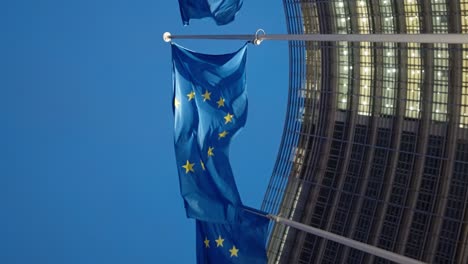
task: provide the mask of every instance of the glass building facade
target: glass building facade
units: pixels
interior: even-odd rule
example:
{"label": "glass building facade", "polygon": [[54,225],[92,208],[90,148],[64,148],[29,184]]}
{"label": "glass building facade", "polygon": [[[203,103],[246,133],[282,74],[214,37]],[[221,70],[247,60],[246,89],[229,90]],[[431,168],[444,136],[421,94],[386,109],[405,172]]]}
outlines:
{"label": "glass building facade", "polygon": [[[290,61],[289,103],[281,146],[262,209],[268,212],[429,263],[468,263],[468,44],[452,44],[324,42],[291,41],[289,45]],[[468,0],[283,0],[289,34],[373,34],[468,33]],[[268,250],[269,263],[390,263],[385,260],[313,235],[279,224],[272,226]]]}

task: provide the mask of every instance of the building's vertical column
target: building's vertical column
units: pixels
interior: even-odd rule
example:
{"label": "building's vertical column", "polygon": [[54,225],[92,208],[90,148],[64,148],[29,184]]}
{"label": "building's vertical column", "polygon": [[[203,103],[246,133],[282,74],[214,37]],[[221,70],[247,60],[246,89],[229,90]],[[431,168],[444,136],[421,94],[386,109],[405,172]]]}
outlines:
{"label": "building's vertical column", "polygon": [[[356,51],[353,57],[354,70],[352,75],[348,75],[355,80],[353,87],[352,94],[348,101],[349,110],[343,115],[345,127],[344,139],[346,142],[342,163],[336,176],[337,180],[335,196],[331,196],[330,203],[330,211],[324,229],[336,234],[347,235],[352,217],[356,214],[354,209],[357,203],[359,193],[362,188],[361,184],[366,165],[365,160],[366,153],[369,152],[370,146],[369,141],[372,136],[370,135],[372,119],[375,113],[375,101],[374,76],[376,71],[373,44],[368,42],[357,44],[351,44]],[[373,18],[371,10],[372,5],[370,0],[362,0],[356,2],[350,13],[356,16],[356,33],[365,34],[370,34],[373,30]],[[317,262],[324,263],[339,263],[342,258],[343,246],[338,243],[324,240],[323,239],[318,251]],[[339,12],[336,6],[331,6],[331,13],[335,13]],[[343,4],[338,3],[338,8]]]}
{"label": "building's vertical column", "polygon": [[[313,166],[309,166],[304,173],[304,180],[313,183],[307,193],[304,197],[306,202],[300,222],[313,226],[319,226],[322,221],[321,215],[319,218],[313,216],[317,203],[311,201],[316,201],[324,184],[324,177],[326,172],[328,156],[332,144],[330,139],[333,137],[333,129],[335,125],[335,118],[337,106],[336,96],[337,92],[337,82],[336,78],[332,78],[337,64],[332,62],[337,61],[337,57],[331,50],[331,43],[320,43],[321,48],[321,80],[320,93],[316,132],[314,139],[316,143],[314,148],[318,150],[314,154],[318,159]],[[295,249],[287,259],[283,259],[282,263],[293,263],[302,262],[306,263],[310,262],[315,258],[317,247],[317,242],[320,238],[301,232],[297,232],[295,236],[294,240],[291,244]],[[330,33],[332,23],[330,18],[326,15],[328,11],[328,2],[318,1],[314,6],[320,19],[320,33]],[[304,2],[301,4],[304,9],[310,8],[310,3]]]}
{"label": "building's vertical column", "polygon": [[[449,45],[449,86],[447,97],[447,117],[448,124],[446,144],[444,154],[446,158],[444,165],[438,193],[438,198],[435,208],[435,216],[429,233],[434,237],[426,246],[426,255],[424,259],[426,262],[467,263],[467,259],[462,256],[467,252],[466,245],[460,245],[468,238],[462,234],[462,226],[466,224],[467,215],[465,214],[467,205],[466,184],[468,164],[468,159],[466,155],[461,155],[460,151],[466,138],[463,127],[463,101],[468,99],[468,53],[466,49],[468,45]],[[468,1],[461,0],[458,6],[453,4],[448,5],[449,19],[449,33],[468,33]],[[463,89],[467,87],[467,92],[463,96]],[[457,140],[463,138],[464,140]]]}
{"label": "building's vertical column", "polygon": [[[390,135],[388,127],[392,124],[396,106],[397,70],[397,52],[395,43],[374,43],[374,60],[373,93],[372,97],[373,105],[372,115],[369,124],[369,136],[368,143],[370,145],[363,161],[363,175],[360,183],[359,190],[356,194],[357,199],[353,214],[350,223],[346,225],[348,230],[346,236],[365,243],[367,242],[370,234],[368,228],[375,220],[374,214],[377,207],[377,201],[383,181],[383,174],[387,161],[389,151],[385,145],[389,140]],[[371,31],[378,33],[394,34],[396,18],[394,17],[395,9],[393,2],[386,0],[374,0],[369,2],[373,26]],[[343,258],[346,263],[361,263],[364,253],[357,250],[347,247],[343,249]]]}
{"label": "building's vertical column", "polygon": [[[389,250],[393,250],[396,242],[395,233],[398,226],[398,215],[402,216],[397,206],[401,198],[391,200],[392,195],[395,190],[394,187],[401,188],[396,177],[398,170],[400,159],[400,151],[401,143],[408,140],[409,135],[403,136],[404,125],[403,121],[409,107],[407,102],[408,92],[411,86],[415,86],[414,83],[409,81],[412,77],[409,67],[412,63],[410,57],[416,57],[415,48],[410,44],[402,43],[397,45],[398,49],[398,68],[393,70],[397,73],[398,78],[397,89],[395,94],[396,100],[395,105],[387,104],[394,107],[394,116],[390,134],[392,136],[389,157],[381,190],[378,197],[380,202],[374,215],[375,223],[374,221],[369,231],[370,235],[368,242],[369,244],[381,247]],[[404,33],[411,32],[411,28],[415,15],[408,9],[408,5],[412,6],[417,5],[417,1],[408,0],[403,1],[393,1],[394,8],[394,13],[400,15],[396,17],[395,25],[396,33]],[[371,255],[366,255],[365,263],[382,263],[386,263],[381,259],[376,259]],[[413,18],[409,19],[410,15]]]}
{"label": "building's vertical column", "polygon": [[[289,45],[290,68],[289,72],[290,78],[289,84],[288,105],[285,121],[285,127],[279,152],[271,180],[268,187],[262,207],[263,210],[275,214],[280,214],[284,216],[294,215],[295,209],[297,202],[297,194],[301,193],[298,183],[297,175],[291,176],[290,174],[300,173],[303,165],[306,152],[307,145],[301,137],[302,129],[308,129],[313,126],[311,118],[304,118],[303,114],[304,104],[313,107],[318,92],[308,83],[303,82],[308,78],[305,75],[306,63],[315,64],[319,68],[322,62],[316,59],[320,55],[313,55],[307,56],[304,42],[300,41],[291,41]],[[308,13],[304,14],[301,13],[301,4],[291,1],[284,3],[288,32],[292,34],[304,34],[304,27],[307,27],[309,33],[318,33],[318,19],[313,8],[308,9]],[[288,228],[280,224],[278,225],[274,224],[267,251],[270,263],[277,263],[282,259],[283,251],[288,251],[285,247],[288,237]],[[299,147],[292,153],[293,147],[303,144],[306,146]],[[315,52],[311,49],[310,54]],[[318,80],[315,77],[310,79]],[[306,61],[308,56],[310,61]],[[321,76],[318,72],[316,76]]]}
{"label": "building's vertical column", "polygon": [[[422,84],[419,89],[419,120],[413,122],[419,122],[417,133],[418,137],[414,169],[410,176],[410,184],[408,196],[398,237],[398,243],[396,249],[398,253],[409,256],[416,259],[422,259],[424,245],[427,240],[427,232],[432,214],[432,209],[435,198],[432,193],[437,191],[435,182],[440,172],[440,159],[432,158],[442,151],[441,144],[437,143],[443,139],[440,137],[431,136],[431,141],[429,141],[429,134],[435,132],[431,127],[431,121],[434,109],[433,102],[434,85],[441,77],[440,71],[434,72],[436,68],[435,65],[440,60],[434,61],[434,44],[423,44],[421,52],[421,60],[423,67],[421,73],[412,69],[411,75],[423,74]],[[423,15],[421,21],[421,31],[424,33],[433,33],[432,10],[435,3],[422,2],[420,8]],[[427,166],[433,166],[432,171],[426,170],[425,165],[427,159]],[[439,5],[445,5],[444,0],[432,0],[440,2]],[[426,156],[427,151],[431,151],[431,157]],[[438,24],[434,24],[436,28],[441,29]],[[428,141],[435,144],[428,145]],[[440,55],[440,51],[436,55]]]}
{"label": "building's vertical column", "polygon": [[[337,68],[339,73],[343,73],[343,76],[346,76],[346,82],[341,80],[338,86],[338,94],[334,97],[338,104],[339,116],[337,120],[343,127],[342,139],[345,144],[342,143],[340,147],[344,153],[341,164],[336,167],[336,172],[334,177],[336,180],[334,191],[327,190],[329,193],[327,199],[328,214],[322,215],[324,224],[322,229],[329,231],[338,208],[337,207],[337,201],[341,194],[344,182],[343,172],[347,166],[349,161],[350,147],[350,142],[353,136],[355,119],[357,112],[357,100],[360,99],[353,88],[360,82],[349,73],[359,74],[359,71],[352,67],[354,63],[345,65],[341,65]],[[330,32],[337,33],[351,33],[348,10],[349,6],[340,0],[338,1],[330,1],[329,12],[335,25],[343,26],[343,23],[348,26],[346,28],[340,27],[332,27]],[[322,263],[335,262],[335,259],[341,257],[341,245],[323,239],[319,239],[317,254],[315,261]],[[332,51],[336,53],[338,58],[345,58],[354,62],[353,58],[356,54],[353,43],[347,43],[351,48],[350,53],[347,49],[343,51],[341,47],[342,43],[340,42],[337,47],[331,47]],[[325,248],[332,243],[334,244],[328,253],[333,252],[324,257]],[[352,87],[348,85],[350,78],[354,80]],[[323,186],[330,189],[333,186]],[[334,229],[335,233],[342,233]],[[337,111],[332,108],[331,111]],[[332,143],[334,146],[338,143]],[[330,170],[329,166],[326,170]]]}

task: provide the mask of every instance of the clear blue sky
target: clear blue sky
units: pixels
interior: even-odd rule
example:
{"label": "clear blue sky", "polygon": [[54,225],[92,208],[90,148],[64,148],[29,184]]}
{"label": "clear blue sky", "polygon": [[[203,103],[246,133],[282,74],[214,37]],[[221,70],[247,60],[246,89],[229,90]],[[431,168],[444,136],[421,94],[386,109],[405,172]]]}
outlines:
{"label": "clear blue sky", "polygon": [[[195,231],[193,219],[186,219],[179,191],[173,144],[172,88],[170,46],[162,41],[162,32],[169,31],[174,34],[251,34],[261,27],[268,33],[286,33],[282,1],[246,0],[234,23],[220,28],[211,20],[192,21],[189,27],[182,27],[177,0],[143,0],[139,1],[103,0],[64,1],[60,0],[0,0],[0,264],[38,263],[195,263]],[[231,162],[241,196],[245,204],[259,209],[272,171],[281,137],[286,108],[288,80],[288,51],[286,42],[265,42],[259,47],[250,45],[248,49],[247,74],[249,101],[249,115],[246,128],[231,144]],[[243,42],[213,41],[182,41],[178,44],[194,50],[207,53],[231,52],[242,46]]]}

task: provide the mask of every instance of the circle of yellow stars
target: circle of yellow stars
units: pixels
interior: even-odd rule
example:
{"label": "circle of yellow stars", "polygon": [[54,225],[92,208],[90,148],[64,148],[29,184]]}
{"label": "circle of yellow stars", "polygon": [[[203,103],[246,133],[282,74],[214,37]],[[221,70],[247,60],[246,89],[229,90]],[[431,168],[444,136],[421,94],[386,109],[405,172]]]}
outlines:
{"label": "circle of yellow stars", "polygon": [[[232,123],[233,121],[234,115],[228,112],[228,113],[224,116],[225,124]],[[211,92],[209,92],[206,88],[204,94],[202,94],[203,100],[204,102],[212,100],[211,99]],[[224,98],[220,96],[218,101],[216,102],[219,109],[220,108],[225,106],[225,100]],[[218,140],[219,140],[226,137],[229,133],[228,131],[224,130],[222,132],[218,133]],[[191,92],[186,95],[189,102],[195,98],[196,93],[192,90]],[[174,106],[176,109],[179,108],[182,103],[179,99],[175,98],[174,99]]]}
{"label": "circle of yellow stars", "polygon": [[[231,257],[238,257],[239,250],[234,244],[230,250],[229,248],[230,256]],[[224,240],[226,240],[219,235],[217,239],[215,240],[216,244],[216,247],[224,247]],[[203,242],[205,246],[205,248],[210,248],[210,241],[206,236],[205,239]]]}
{"label": "circle of yellow stars", "polygon": [[[181,166],[185,169],[186,174],[195,172],[194,168],[195,164],[187,160],[185,165]],[[224,124],[232,123],[234,119],[234,115],[228,112],[224,117]],[[205,88],[205,92],[202,96],[204,102],[211,101],[211,93]],[[216,103],[219,109],[220,108],[225,106],[225,99],[221,95]],[[229,133],[228,131],[224,130],[218,133],[218,141],[226,137]],[[195,99],[196,93],[192,90],[186,95],[189,102]],[[181,106],[182,102],[178,98],[174,98],[174,106],[177,110]],[[214,156],[214,147],[209,147],[207,153],[208,157]],[[206,170],[204,162],[200,159],[200,165],[202,170]]]}
{"label": "circle of yellow stars", "polygon": [[[187,160],[185,164],[181,167],[185,169],[186,174],[195,172],[194,168],[195,164]],[[231,259],[233,257],[238,257],[239,250],[234,244],[229,250]],[[228,112],[224,117],[224,124],[228,124],[233,122],[234,115]],[[217,248],[224,247],[224,241],[226,240],[219,235],[217,239],[215,240]],[[211,93],[206,89],[204,94],[202,94],[203,102],[211,101]],[[225,100],[223,97],[219,97],[218,101],[216,103],[218,108],[225,107]],[[218,134],[218,140],[226,137],[229,133],[228,131],[224,130]],[[189,102],[195,98],[195,91],[192,91],[186,95]],[[176,109],[179,108],[182,103],[178,98],[174,98],[174,106]],[[208,157],[214,156],[214,147],[209,146],[207,152]],[[206,236],[203,242],[206,248],[210,248],[210,241]],[[201,159],[200,164],[203,170],[205,170],[205,165]]]}

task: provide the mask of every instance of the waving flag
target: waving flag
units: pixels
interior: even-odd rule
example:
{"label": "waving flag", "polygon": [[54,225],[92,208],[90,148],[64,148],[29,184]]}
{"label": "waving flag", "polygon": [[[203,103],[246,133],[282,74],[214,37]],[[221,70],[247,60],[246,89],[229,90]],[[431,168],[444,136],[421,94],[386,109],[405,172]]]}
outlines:
{"label": "waving flag", "polygon": [[[265,248],[269,220],[264,216],[254,214],[250,212],[242,211],[239,218],[239,223],[233,224],[219,224],[200,221],[197,220],[196,227],[197,226],[196,234],[197,264],[203,264],[234,263],[243,263],[256,264],[267,263],[267,258]],[[255,211],[254,209],[246,208],[250,211]]]}
{"label": "waving flag", "polygon": [[188,25],[190,19],[197,19],[201,18],[210,17],[214,19],[217,25],[224,25],[229,23],[233,21],[237,12],[239,11],[242,5],[243,0],[179,0],[179,4],[181,15],[184,25]]}
{"label": "waving flag", "polygon": [[172,43],[174,98],[175,134],[175,151],[180,183],[180,190],[185,204],[186,212],[188,217],[211,222],[224,223],[237,221],[239,211],[242,205],[228,158],[230,141],[245,124],[247,115],[247,98],[245,88],[245,80],[246,44],[235,53],[220,55],[209,55],[192,52]]}

